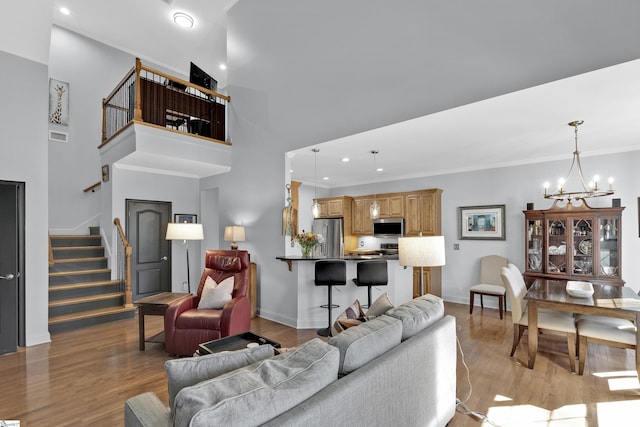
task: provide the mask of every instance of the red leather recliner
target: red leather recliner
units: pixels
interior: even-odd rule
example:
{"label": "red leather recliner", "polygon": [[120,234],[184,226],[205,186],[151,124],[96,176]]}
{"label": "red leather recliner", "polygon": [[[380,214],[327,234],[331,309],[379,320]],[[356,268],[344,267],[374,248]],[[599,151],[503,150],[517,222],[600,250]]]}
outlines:
{"label": "red leather recliner", "polygon": [[[206,250],[205,266],[196,295],[182,299],[167,308],[164,319],[165,337],[165,348],[170,354],[192,356],[197,349],[199,344],[224,337],[249,331],[251,322],[251,310],[250,303],[246,295],[249,287],[249,255],[247,251],[241,250]],[[232,298],[222,309],[197,309],[206,278],[209,276],[218,283],[232,275],[235,276]]]}

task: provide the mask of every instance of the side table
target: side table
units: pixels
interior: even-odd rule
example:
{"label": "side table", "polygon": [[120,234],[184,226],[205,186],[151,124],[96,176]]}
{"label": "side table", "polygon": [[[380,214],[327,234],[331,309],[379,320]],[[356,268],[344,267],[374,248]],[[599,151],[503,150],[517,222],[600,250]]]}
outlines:
{"label": "side table", "polygon": [[164,326],[162,332],[153,336],[148,339],[145,339],[145,323],[144,319],[145,315],[155,315],[164,316],[165,313],[169,305],[174,302],[191,295],[188,293],[180,293],[164,292],[157,294],[142,298],[134,302],[138,305],[139,325],[139,351],[145,351],[145,342],[151,342],[164,343]]}

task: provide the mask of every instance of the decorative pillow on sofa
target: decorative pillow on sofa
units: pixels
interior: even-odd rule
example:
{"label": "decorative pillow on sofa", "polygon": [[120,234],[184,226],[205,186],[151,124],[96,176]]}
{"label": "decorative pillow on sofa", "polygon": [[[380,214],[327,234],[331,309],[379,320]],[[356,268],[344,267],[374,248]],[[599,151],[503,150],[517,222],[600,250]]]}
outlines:
{"label": "decorative pillow on sofa", "polygon": [[356,299],[352,305],[339,315],[334,323],[331,331],[331,335],[336,335],[349,328],[353,326],[356,326],[368,320],[367,317],[362,309],[358,300]]}
{"label": "decorative pillow on sofa", "polygon": [[387,293],[384,293],[377,298],[371,305],[368,309],[366,313],[366,317],[370,320],[378,316],[385,314],[386,312],[394,307],[393,303],[390,300]]}
{"label": "decorative pillow on sofa", "polygon": [[181,390],[176,397],[175,427],[188,426],[193,427],[219,425],[260,425],[301,403],[337,379],[339,359],[339,350],[315,337],[292,351],[250,365]]}
{"label": "decorative pillow on sofa", "polygon": [[433,295],[427,294],[405,303],[388,311],[386,315],[394,317],[402,321],[403,326],[402,341],[425,329],[440,319],[444,316],[444,305],[442,299]]}
{"label": "decorative pillow on sofa", "polygon": [[222,281],[220,284],[216,283],[211,277],[207,277],[203,288],[200,300],[198,305],[198,309],[222,309],[228,301],[229,302],[232,298],[232,294],[234,286],[234,276],[230,276]]}
{"label": "decorative pillow on sofa", "polygon": [[385,315],[381,315],[370,321],[348,329],[336,336],[333,336],[328,339],[328,343],[338,348],[340,352],[340,366],[339,375],[345,375],[357,369],[400,343],[402,334],[402,324],[399,320]]}
{"label": "decorative pillow on sofa", "polygon": [[251,364],[273,356],[275,352],[271,345],[261,345],[254,348],[248,348],[235,351],[224,352],[196,357],[192,357],[169,360],[165,362],[165,368],[168,378],[169,407],[171,408],[171,414],[174,415],[174,403],[175,397],[180,390],[184,388]]}

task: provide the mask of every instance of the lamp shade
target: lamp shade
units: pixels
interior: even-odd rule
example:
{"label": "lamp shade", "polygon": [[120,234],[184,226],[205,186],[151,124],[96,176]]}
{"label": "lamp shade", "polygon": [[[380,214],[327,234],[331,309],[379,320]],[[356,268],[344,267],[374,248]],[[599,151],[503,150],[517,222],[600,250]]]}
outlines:
{"label": "lamp shade", "polygon": [[204,240],[203,229],[202,224],[192,223],[168,223],[167,231],[166,236],[166,240]]}
{"label": "lamp shade", "polygon": [[445,255],[444,236],[421,236],[419,237],[402,237],[398,238],[398,247],[399,263],[404,266],[425,267],[432,267],[445,265]]}
{"label": "lamp shade", "polygon": [[231,241],[235,242],[240,241],[245,241],[245,228],[242,226],[225,226],[224,239],[226,241]]}

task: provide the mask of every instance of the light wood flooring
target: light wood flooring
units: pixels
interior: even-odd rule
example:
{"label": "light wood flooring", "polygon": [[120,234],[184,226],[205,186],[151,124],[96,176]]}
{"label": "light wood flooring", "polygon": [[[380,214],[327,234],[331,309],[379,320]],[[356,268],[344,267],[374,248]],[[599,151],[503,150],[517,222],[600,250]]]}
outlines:
{"label": "light wood flooring", "polygon": [[[634,367],[634,355],[632,351],[590,344],[585,374],[581,377],[568,372],[569,362],[561,339],[544,335],[541,339],[541,350],[533,370],[526,369],[526,334],[513,359],[508,356],[511,347],[512,329],[510,312],[500,321],[497,310],[476,308],[473,315],[469,315],[467,305],[446,303],[446,312],[456,317],[458,338],[470,371],[471,395],[465,369],[458,353],[458,396],[471,411],[487,414],[493,424],[459,412],[450,423],[450,427],[487,425],[510,426],[640,426],[640,387]],[[163,364],[169,357],[161,345],[148,343],[144,352],[138,351],[138,325],[137,318],[53,335],[51,343],[21,349],[16,353],[0,356],[0,376],[3,386],[0,395],[0,419],[22,420],[21,426],[117,426],[123,424],[123,403],[130,397],[148,391],[155,392],[166,405],[168,399],[166,380]],[[294,346],[316,336],[315,330],[295,330],[257,317],[252,323],[252,330],[279,342],[285,347]],[[147,336],[162,329],[162,317],[146,316]]]}

